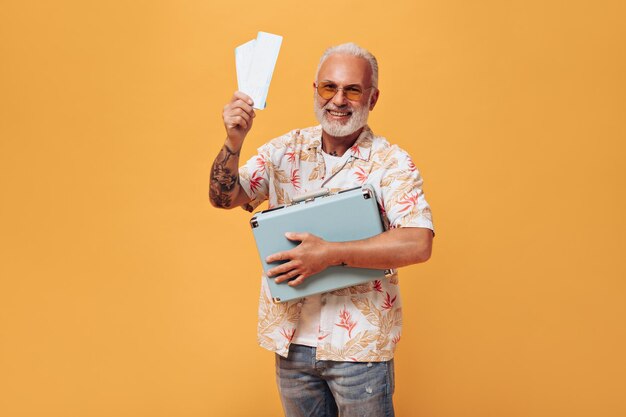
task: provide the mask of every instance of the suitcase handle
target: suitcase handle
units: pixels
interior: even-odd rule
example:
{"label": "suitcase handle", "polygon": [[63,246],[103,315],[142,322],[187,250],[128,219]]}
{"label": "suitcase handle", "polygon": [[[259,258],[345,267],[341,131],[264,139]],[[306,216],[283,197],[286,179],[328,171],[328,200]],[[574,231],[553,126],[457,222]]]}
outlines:
{"label": "suitcase handle", "polygon": [[315,199],[315,198],[327,195],[330,193],[330,189],[326,188],[323,188],[318,190],[302,194],[297,196],[293,198],[292,203],[299,203],[303,201]]}

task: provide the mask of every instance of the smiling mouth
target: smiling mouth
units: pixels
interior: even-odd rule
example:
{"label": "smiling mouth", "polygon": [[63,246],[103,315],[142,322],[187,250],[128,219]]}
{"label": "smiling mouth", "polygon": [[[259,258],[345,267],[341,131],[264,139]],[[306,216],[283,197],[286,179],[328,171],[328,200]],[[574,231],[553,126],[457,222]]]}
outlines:
{"label": "smiling mouth", "polygon": [[353,113],[349,112],[343,112],[332,110],[327,110],[327,113],[335,117],[346,117],[351,115]]}

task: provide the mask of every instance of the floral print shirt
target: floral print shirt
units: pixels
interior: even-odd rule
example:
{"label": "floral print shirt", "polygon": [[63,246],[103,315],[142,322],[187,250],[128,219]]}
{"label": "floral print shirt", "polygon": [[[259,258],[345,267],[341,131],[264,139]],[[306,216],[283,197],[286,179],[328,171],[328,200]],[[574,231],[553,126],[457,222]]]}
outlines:
{"label": "floral print shirt", "polygon": [[[407,153],[384,138],[376,135],[366,126],[354,145],[342,157],[342,161],[327,178],[321,143],[322,127],[318,126],[294,130],[269,142],[258,149],[258,153],[239,169],[241,186],[253,201],[243,207],[251,211],[265,200],[269,200],[269,208],[290,203],[295,196],[325,187],[335,191],[370,184],[374,188],[379,206],[390,227],[421,227],[433,230],[430,208],[423,195],[421,176]],[[316,354],[318,360],[375,362],[391,360],[401,334],[402,312],[397,273],[385,278],[360,285],[321,294],[322,304]],[[262,277],[258,325],[258,341],[262,347],[286,357],[297,327],[304,299],[277,304],[273,303],[265,277]]]}

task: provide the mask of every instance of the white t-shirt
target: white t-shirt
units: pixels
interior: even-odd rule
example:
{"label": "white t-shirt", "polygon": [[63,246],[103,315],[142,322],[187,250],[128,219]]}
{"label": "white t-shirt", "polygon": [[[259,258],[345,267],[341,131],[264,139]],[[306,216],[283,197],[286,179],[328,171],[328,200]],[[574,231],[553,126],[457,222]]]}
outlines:
{"label": "white t-shirt", "polygon": [[[319,332],[321,307],[321,295],[317,294],[308,297],[304,300],[297,329],[292,341],[292,343],[314,347],[317,347],[317,340]],[[326,168],[325,173],[325,178],[330,178],[333,169],[336,165],[343,164],[344,161],[342,157],[334,156],[328,154],[322,151]]]}

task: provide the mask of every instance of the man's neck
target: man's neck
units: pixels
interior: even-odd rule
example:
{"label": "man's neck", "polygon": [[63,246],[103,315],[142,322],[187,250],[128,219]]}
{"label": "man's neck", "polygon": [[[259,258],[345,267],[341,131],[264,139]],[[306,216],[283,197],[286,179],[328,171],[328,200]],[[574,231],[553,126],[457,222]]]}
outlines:
{"label": "man's neck", "polygon": [[330,155],[337,156],[342,156],[348,149],[352,147],[362,132],[364,128],[364,126],[350,135],[342,137],[338,137],[329,135],[326,131],[322,131],[322,147],[323,151]]}

